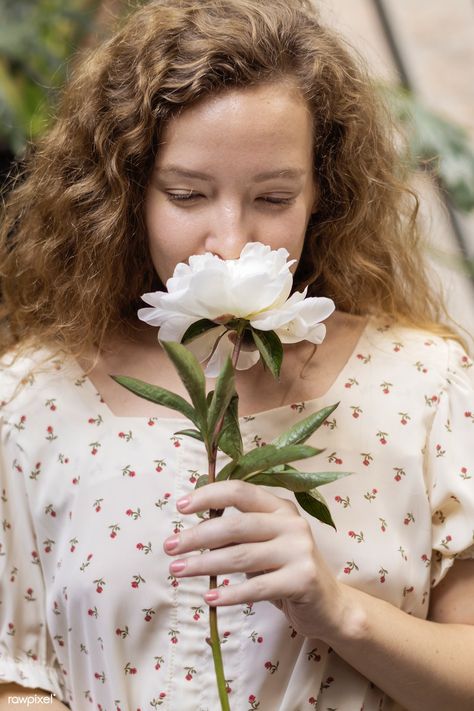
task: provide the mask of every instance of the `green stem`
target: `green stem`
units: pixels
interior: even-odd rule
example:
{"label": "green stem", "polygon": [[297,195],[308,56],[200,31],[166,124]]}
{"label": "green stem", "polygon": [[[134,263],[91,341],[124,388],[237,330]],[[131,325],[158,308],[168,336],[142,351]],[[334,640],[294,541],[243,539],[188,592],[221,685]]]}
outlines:
{"label": "green stem", "polygon": [[[218,629],[217,614],[217,607],[209,606],[210,641],[212,652],[219,697],[222,711],[230,711],[229,701],[226,686],[221,647]],[[215,473],[217,449],[215,446],[209,458],[209,483],[215,482]],[[217,575],[211,575],[210,579],[209,590],[217,589]],[[219,517],[219,512],[214,509],[210,509],[210,519]]]}
{"label": "green stem", "polygon": [[[217,612],[217,607],[209,606],[210,642],[213,658],[219,697],[222,711],[230,711],[230,707],[225,678],[222,655],[220,640],[218,631]],[[208,483],[214,483],[216,473],[217,441],[224,422],[224,415],[216,425],[214,433],[211,434],[211,440],[212,444],[208,456]],[[243,339],[244,328],[242,326],[237,332],[237,336],[232,355],[232,364],[235,370]],[[217,589],[217,576],[210,575],[209,590]],[[211,508],[210,513],[210,519],[217,518],[223,512]]]}

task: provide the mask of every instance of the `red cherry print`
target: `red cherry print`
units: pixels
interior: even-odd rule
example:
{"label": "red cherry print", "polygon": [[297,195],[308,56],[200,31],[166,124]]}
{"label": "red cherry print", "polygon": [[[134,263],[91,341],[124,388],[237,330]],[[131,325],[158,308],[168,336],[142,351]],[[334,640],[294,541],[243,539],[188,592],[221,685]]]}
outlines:
{"label": "red cherry print", "polygon": [[185,679],[189,681],[190,680],[192,680],[192,675],[188,672],[185,677]]}

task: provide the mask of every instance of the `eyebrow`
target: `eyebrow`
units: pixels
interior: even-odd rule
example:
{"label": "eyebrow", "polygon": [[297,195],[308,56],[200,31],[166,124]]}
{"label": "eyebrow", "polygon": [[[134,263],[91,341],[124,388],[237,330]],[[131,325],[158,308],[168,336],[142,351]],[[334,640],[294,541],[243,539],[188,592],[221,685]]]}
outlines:
{"label": "eyebrow", "polygon": [[[306,171],[302,169],[288,168],[283,168],[275,170],[262,172],[254,176],[254,182],[263,182],[275,178],[294,179],[299,178],[306,174]],[[209,181],[212,181],[212,176],[202,172],[189,169],[174,165],[169,165],[161,167],[157,167],[156,172],[161,175],[165,174],[169,174],[174,176],[192,178]]]}

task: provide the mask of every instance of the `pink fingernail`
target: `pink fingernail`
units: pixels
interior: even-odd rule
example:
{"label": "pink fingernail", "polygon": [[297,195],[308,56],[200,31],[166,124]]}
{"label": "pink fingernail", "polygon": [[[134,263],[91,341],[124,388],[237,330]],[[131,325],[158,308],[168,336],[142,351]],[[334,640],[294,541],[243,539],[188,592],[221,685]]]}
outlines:
{"label": "pink fingernail", "polygon": [[219,592],[214,589],[207,592],[206,592],[204,596],[205,600],[209,602],[214,601],[219,597]]}
{"label": "pink fingernail", "polygon": [[164,547],[167,552],[169,552],[176,548],[179,542],[179,536],[173,536],[169,538],[164,542]]}
{"label": "pink fingernail", "polygon": [[171,563],[170,567],[170,571],[173,573],[178,573],[182,571],[186,566],[186,561],[184,560],[176,560]]}
{"label": "pink fingernail", "polygon": [[187,508],[190,503],[190,497],[186,496],[179,499],[176,504],[177,508],[181,510]]}

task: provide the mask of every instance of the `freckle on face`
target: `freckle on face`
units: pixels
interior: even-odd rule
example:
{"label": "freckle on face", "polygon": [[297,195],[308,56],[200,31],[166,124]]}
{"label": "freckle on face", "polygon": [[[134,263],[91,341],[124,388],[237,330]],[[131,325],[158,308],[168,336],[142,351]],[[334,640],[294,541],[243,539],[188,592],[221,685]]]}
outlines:
{"label": "freckle on face", "polygon": [[[262,85],[257,87],[231,90],[207,99],[188,109],[165,126],[153,174],[146,192],[145,213],[151,257],[158,274],[164,283],[171,276],[177,263],[188,259],[190,255],[210,251],[226,259],[237,258],[247,241],[260,241],[274,248],[287,247],[292,259],[300,257],[307,225],[316,200],[316,189],[313,178],[312,155],[312,117],[303,99],[293,86]],[[170,194],[199,196],[189,202],[168,199]],[[270,201],[288,199],[291,203],[283,206]],[[273,174],[272,178],[263,179],[262,174]]]}

